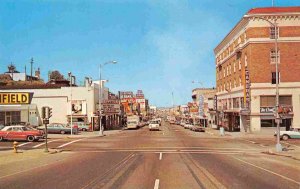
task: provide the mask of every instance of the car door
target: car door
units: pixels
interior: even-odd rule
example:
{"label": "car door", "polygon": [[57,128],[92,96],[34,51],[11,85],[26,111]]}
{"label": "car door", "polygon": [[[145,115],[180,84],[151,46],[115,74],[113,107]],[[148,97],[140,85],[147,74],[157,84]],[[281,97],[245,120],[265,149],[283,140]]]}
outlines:
{"label": "car door", "polygon": [[290,137],[293,138],[300,138],[300,131],[297,129],[293,129],[295,130],[291,131]]}

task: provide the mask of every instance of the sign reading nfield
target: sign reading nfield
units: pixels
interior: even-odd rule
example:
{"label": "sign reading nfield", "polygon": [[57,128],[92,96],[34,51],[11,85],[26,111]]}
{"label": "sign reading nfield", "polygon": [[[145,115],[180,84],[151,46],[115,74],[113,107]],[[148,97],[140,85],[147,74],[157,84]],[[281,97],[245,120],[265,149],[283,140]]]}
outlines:
{"label": "sign reading nfield", "polygon": [[33,93],[19,92],[9,92],[5,93],[0,93],[0,104],[2,105],[6,105],[23,104],[30,104],[33,96]]}

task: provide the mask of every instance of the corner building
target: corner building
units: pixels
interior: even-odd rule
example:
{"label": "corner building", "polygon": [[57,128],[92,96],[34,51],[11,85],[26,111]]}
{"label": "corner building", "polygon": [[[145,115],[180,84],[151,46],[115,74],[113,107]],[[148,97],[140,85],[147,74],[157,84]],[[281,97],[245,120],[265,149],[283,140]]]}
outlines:
{"label": "corner building", "polygon": [[[256,8],[249,10],[246,14],[235,26],[219,44],[214,50],[216,63],[216,76],[218,125],[222,126],[231,131],[235,130],[256,132],[260,131],[261,127],[276,127],[274,112],[276,103],[276,62],[275,39],[277,34],[278,53],[277,52],[279,79],[279,104],[288,110],[282,117],[281,127],[288,129],[291,127],[300,128],[300,7],[268,7],[266,8]],[[268,21],[272,23],[276,22],[278,30],[276,34],[274,27]],[[249,95],[249,106],[246,106],[246,96]],[[245,77],[247,72],[250,77]]]}

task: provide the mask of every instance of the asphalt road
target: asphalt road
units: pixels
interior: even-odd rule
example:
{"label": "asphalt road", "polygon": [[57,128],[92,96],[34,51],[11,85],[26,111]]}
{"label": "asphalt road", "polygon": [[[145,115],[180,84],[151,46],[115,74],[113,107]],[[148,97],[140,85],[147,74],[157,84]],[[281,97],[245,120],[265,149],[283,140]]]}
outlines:
{"label": "asphalt road", "polygon": [[[92,188],[133,189],[159,189],[228,188],[273,188],[291,188],[300,189],[300,161],[292,158],[270,155],[263,153],[270,146],[275,144],[273,140],[251,140],[224,138],[203,133],[193,132],[176,125],[163,124],[160,131],[149,131],[146,127],[136,130],[127,130],[113,136],[71,139],[56,139],[50,140],[49,147],[64,150],[60,153],[42,158],[38,162],[31,160],[20,161],[18,165],[0,165],[0,188],[10,188],[53,189],[57,188],[88,189]],[[19,148],[28,149],[43,148],[43,143],[27,143]],[[17,171],[11,170],[13,166],[25,167]],[[10,143],[1,143],[5,146]]]}

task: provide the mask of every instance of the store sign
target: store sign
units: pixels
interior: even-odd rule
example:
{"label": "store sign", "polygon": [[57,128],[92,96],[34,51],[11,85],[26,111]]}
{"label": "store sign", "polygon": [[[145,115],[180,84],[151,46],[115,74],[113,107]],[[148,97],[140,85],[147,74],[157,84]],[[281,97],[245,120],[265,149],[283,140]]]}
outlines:
{"label": "store sign", "polygon": [[204,115],[204,97],[205,96],[201,95],[199,97],[199,115],[203,117]]}
{"label": "store sign", "polygon": [[104,100],[103,99],[102,104],[103,111],[105,115],[118,114],[120,113],[120,105],[119,100]]}
{"label": "store sign", "polygon": [[86,107],[86,101],[84,100],[72,100],[71,102],[71,106],[72,114],[75,115],[85,115],[87,114]]}
{"label": "store sign", "polygon": [[120,91],[119,94],[120,99],[134,98],[133,97],[133,92],[129,91],[122,91],[124,92]]}
{"label": "store sign", "polygon": [[8,105],[25,104],[31,104],[32,99],[33,95],[33,93],[20,93],[22,92],[15,93],[11,92],[13,93],[0,93],[0,104],[3,105]]}
{"label": "store sign", "polygon": [[274,113],[275,111],[275,107],[260,107],[260,113]]}
{"label": "store sign", "polygon": [[142,90],[138,90],[136,96],[137,99],[144,99],[144,95]]}
{"label": "store sign", "polygon": [[246,108],[250,109],[250,102],[251,98],[250,93],[250,84],[251,86],[250,79],[249,70],[247,69],[245,69],[245,89],[244,93],[245,105]]}
{"label": "store sign", "polygon": [[217,95],[215,95],[214,98],[214,107],[213,105],[214,110],[217,110],[217,104],[218,100],[217,99]]}

